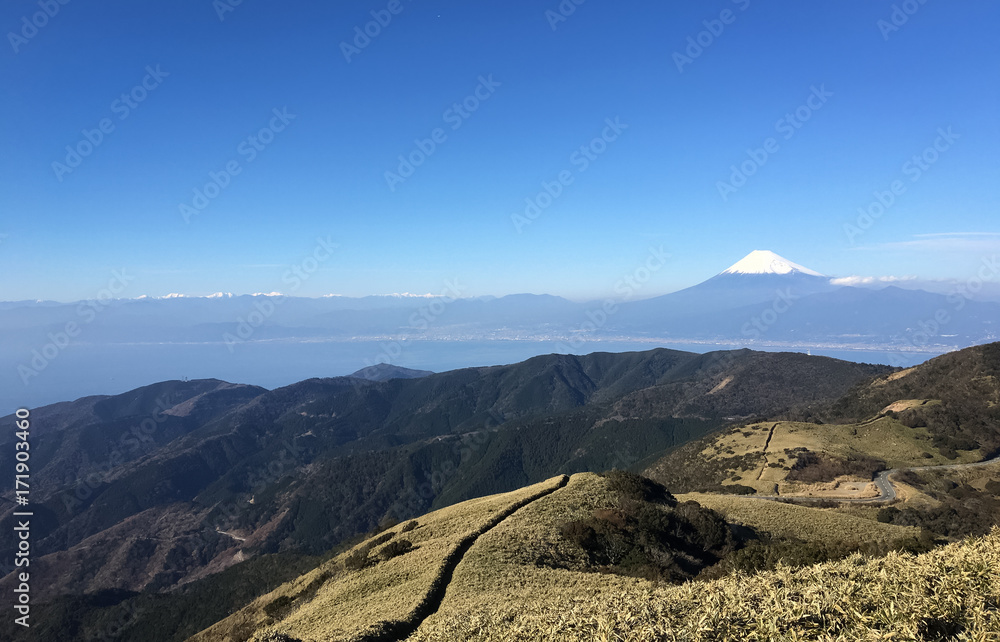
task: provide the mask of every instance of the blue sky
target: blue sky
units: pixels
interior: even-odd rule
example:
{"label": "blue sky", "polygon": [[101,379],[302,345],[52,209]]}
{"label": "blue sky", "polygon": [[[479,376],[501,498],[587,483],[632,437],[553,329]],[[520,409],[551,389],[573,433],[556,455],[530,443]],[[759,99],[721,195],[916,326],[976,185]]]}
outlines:
{"label": "blue sky", "polygon": [[[563,2],[549,1],[241,2],[203,0],[70,2],[9,0],[0,9],[0,85],[5,125],[0,131],[0,300],[92,298],[122,269],[132,277],[121,296],[269,292],[303,295],[441,292],[449,279],[460,279],[469,295],[543,292],[578,298],[603,296],[661,246],[672,256],[641,295],[665,293],[709,278],[754,249],[769,249],[826,274],[965,279],[983,258],[1000,252],[998,83],[1000,5],[989,1],[699,2]],[[291,266],[305,266],[309,277],[292,291],[282,277]],[[879,218],[859,220],[861,209],[894,192]],[[403,179],[399,156],[425,159]],[[212,177],[225,186],[198,203]],[[374,36],[345,48],[366,27]],[[547,206],[526,213],[526,198]]]}

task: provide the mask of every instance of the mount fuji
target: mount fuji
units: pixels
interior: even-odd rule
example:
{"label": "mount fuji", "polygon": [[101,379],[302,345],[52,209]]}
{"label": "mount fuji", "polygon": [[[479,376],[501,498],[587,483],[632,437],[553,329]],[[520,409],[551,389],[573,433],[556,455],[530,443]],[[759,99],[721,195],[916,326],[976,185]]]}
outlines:
{"label": "mount fuji", "polygon": [[652,315],[661,320],[712,313],[775,300],[780,293],[797,298],[834,290],[837,286],[832,285],[830,277],[791,261],[769,250],[755,250],[719,274],[697,285],[669,294],[629,304],[628,316],[635,320]]}
{"label": "mount fuji", "polygon": [[766,250],[756,250],[714,277],[689,288],[655,298],[623,304],[618,318],[609,323],[609,329],[625,334],[719,341],[768,341],[800,345],[841,344],[846,345],[924,347],[930,344],[941,346],[941,351],[997,340],[1000,330],[1000,304],[890,286],[879,290],[838,285],[834,279]]}
{"label": "mount fuji", "polygon": [[798,273],[805,274],[810,276],[826,278],[823,274],[797,264],[786,259],[769,250],[755,250],[738,262],[720,274],[740,274],[744,275],[775,274],[784,275]]}

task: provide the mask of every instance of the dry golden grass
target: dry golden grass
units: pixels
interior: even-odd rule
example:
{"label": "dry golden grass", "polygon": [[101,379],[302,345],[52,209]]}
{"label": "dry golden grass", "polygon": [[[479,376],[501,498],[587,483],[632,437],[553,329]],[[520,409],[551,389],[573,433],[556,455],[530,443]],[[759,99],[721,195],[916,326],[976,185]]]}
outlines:
{"label": "dry golden grass", "polygon": [[834,641],[954,639],[986,641],[1000,639],[1000,529],[988,536],[955,544],[918,556],[894,553],[873,560],[857,555],[841,560],[798,569],[783,568],[751,576],[739,574],[710,582],[692,582],[676,587],[658,587],[642,582],[608,582],[601,590],[589,583],[575,583],[573,571],[549,572],[550,582],[538,582],[539,570],[526,569],[527,592],[522,584],[510,582],[520,576],[500,575],[484,594],[449,594],[440,612],[425,622],[409,642],[502,641],[588,641],[643,642],[662,641],[825,640]]}
{"label": "dry golden grass", "polygon": [[[977,462],[982,456],[981,451],[960,451],[956,460],[946,459],[933,445],[927,428],[910,428],[889,417],[882,417],[862,424],[826,425],[794,422],[762,423],[728,431],[720,435],[701,452],[709,461],[750,455],[752,464],[748,469],[731,469],[726,472],[726,482],[752,487],[760,494],[774,494],[775,484],[781,495],[805,495],[808,490],[798,483],[784,481],[796,460],[785,451],[802,448],[839,457],[846,457],[852,454],[868,456],[884,460],[890,468]],[[922,405],[923,399],[896,402],[900,404]],[[924,453],[930,453],[930,458],[924,458]]]}
{"label": "dry golden grass", "polygon": [[755,480],[756,474],[748,475],[748,477],[754,477],[751,479],[741,478],[741,481],[732,482],[728,480],[723,485],[734,483],[750,487],[754,489],[758,495],[767,496],[778,495],[778,485],[776,482],[767,480]]}
{"label": "dry golden grass", "polygon": [[[564,480],[561,476],[513,492],[466,501],[421,517],[417,528],[401,535],[402,524],[385,532],[394,534],[391,541],[404,538],[413,544],[414,550],[372,566],[353,571],[345,569],[345,559],[366,544],[361,544],[305,575],[259,598],[240,611],[191,638],[194,642],[243,642],[255,632],[283,633],[304,641],[352,639],[384,622],[405,620],[417,609],[438,577],[443,563],[463,540],[518,504],[557,487]],[[288,603],[285,608],[275,613],[275,604]],[[386,544],[371,549],[376,555]]]}
{"label": "dry golden grass", "polygon": [[[917,556],[894,553],[876,560],[854,555],[846,559],[798,569],[782,568],[755,575],[737,574],[709,582],[692,582],[679,586],[657,585],[646,580],[589,572],[582,552],[559,535],[560,526],[618,502],[602,477],[586,473],[572,476],[562,489],[557,479],[511,493],[466,502],[419,518],[420,527],[405,534],[418,548],[397,558],[351,573],[342,570],[344,555],[264,597],[242,611],[244,626],[228,629],[243,637],[200,634],[199,640],[244,640],[256,630],[255,641],[280,632],[304,642],[353,640],[380,621],[405,618],[426,593],[447,555],[463,537],[518,505],[523,506],[480,535],[456,567],[439,610],[428,617],[408,639],[412,642],[586,640],[641,642],[657,640],[915,640],[961,632],[967,640],[1000,641],[1000,531]],[[874,508],[857,506],[845,511],[796,506],[746,498],[711,495],[683,495],[678,500],[696,500],[738,522],[773,533],[813,541],[885,541],[917,535],[917,530],[874,522]],[[298,595],[323,572],[335,574],[311,597],[302,598],[279,622],[270,621],[262,609],[278,597]],[[395,526],[393,540],[401,536]]]}
{"label": "dry golden grass", "polygon": [[[588,567],[582,551],[559,534],[560,525],[568,521],[589,517],[595,509],[615,506],[617,499],[608,490],[604,479],[592,473],[580,473],[572,476],[567,487],[530,504],[480,538],[456,570],[440,610],[429,618],[420,630],[446,620],[457,611],[487,609],[501,601],[512,600],[518,603],[531,603],[555,591],[578,595],[614,595],[624,591],[642,590],[652,585],[645,580],[583,571]],[[565,567],[552,568],[540,564]]]}
{"label": "dry golden grass", "polygon": [[896,491],[899,508],[914,508],[920,510],[932,509],[941,505],[941,502],[933,498],[924,492],[914,487],[899,481],[894,475],[891,480]]}
{"label": "dry golden grass", "polygon": [[[559,526],[566,521],[587,517],[594,509],[613,505],[615,499],[607,491],[604,479],[592,474],[572,475],[568,486],[527,506],[479,539],[458,568],[439,612],[428,619],[411,640],[421,640],[470,639],[485,640],[514,640],[526,632],[516,627],[507,632],[489,630],[480,635],[455,630],[456,623],[468,619],[473,622],[484,613],[491,613],[501,604],[522,605],[525,609],[557,598],[571,603],[583,597],[593,603],[618,600],[625,596],[644,596],[658,588],[646,580],[583,571],[587,567],[578,550],[559,536]],[[829,543],[885,541],[916,536],[919,529],[894,526],[834,511],[745,498],[714,495],[689,494],[678,496],[679,501],[694,500],[726,514],[735,521],[780,535],[790,535],[805,540]],[[597,631],[592,631],[598,637],[578,636],[565,639],[602,639]],[[563,568],[540,568],[539,563]],[[518,608],[503,616],[505,622]],[[549,639],[537,632],[538,637],[525,639]]]}
{"label": "dry golden grass", "polygon": [[[962,452],[957,460],[948,460],[933,447],[930,435],[926,428],[910,428],[889,417],[883,417],[864,424],[832,425],[823,425],[783,422],[777,426],[768,451],[783,455],[784,449],[803,447],[813,451],[839,456],[857,453],[884,460],[891,469],[919,465],[932,465],[973,462],[981,458],[979,451]],[[925,451],[933,456],[927,459],[922,456]]]}
{"label": "dry golden grass", "polygon": [[897,380],[910,374],[916,370],[915,366],[891,374],[884,378],[880,378],[872,383],[873,386],[883,386],[889,382]]}
{"label": "dry golden grass", "polygon": [[898,413],[914,408],[925,406],[941,405],[941,400],[915,399],[909,399],[907,400],[899,400],[885,407],[881,412],[883,414],[891,411]]}
{"label": "dry golden grass", "polygon": [[853,514],[836,509],[823,509],[744,497],[693,493],[677,496],[680,501],[693,500],[724,515],[728,521],[735,522],[779,536],[795,537],[810,542],[885,542],[919,535],[919,528],[898,526],[876,522],[873,509],[861,514]]}
{"label": "dry golden grass", "polygon": [[[762,453],[769,434],[769,430],[773,423],[754,424],[741,430],[731,430],[724,433],[714,440],[700,453],[710,459],[720,456],[739,456]],[[730,454],[728,450],[734,451]]]}
{"label": "dry golden grass", "polygon": [[1000,480],[1000,462],[986,465],[955,470],[923,470],[916,472],[922,478],[931,483],[940,479],[947,479],[960,484],[966,484],[980,490],[984,489],[986,483],[992,480]]}

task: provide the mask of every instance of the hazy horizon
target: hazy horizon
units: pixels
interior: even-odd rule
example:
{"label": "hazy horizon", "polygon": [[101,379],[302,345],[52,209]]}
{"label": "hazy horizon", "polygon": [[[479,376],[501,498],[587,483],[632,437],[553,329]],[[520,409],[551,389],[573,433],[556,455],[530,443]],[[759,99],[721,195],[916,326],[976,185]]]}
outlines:
{"label": "hazy horizon", "polygon": [[[843,275],[821,275],[837,285],[878,289],[897,287],[909,289],[919,289],[935,293],[953,293],[963,285],[962,280],[953,278],[923,279],[912,275],[883,277],[864,277],[856,275],[844,276]],[[336,293],[297,296],[312,299],[337,298],[352,299],[374,297],[391,297],[416,299],[439,297],[473,299],[484,299],[523,295],[560,297],[573,302],[584,303],[592,302],[614,294],[610,291],[596,294],[591,297],[573,297],[554,292],[536,289],[531,291],[510,292],[499,294],[489,293],[467,296],[459,296],[430,292],[421,293],[411,292],[376,292],[352,295]],[[283,297],[292,296],[279,291],[264,292],[260,291],[228,292],[192,292],[144,293],[133,296],[111,297],[115,300],[152,300],[204,298],[208,299],[247,296],[260,296]],[[1000,300],[1000,284],[984,279],[981,288],[969,293],[971,300]],[[633,300],[649,299],[677,292],[696,285],[725,272],[719,271],[712,274],[702,275],[702,280],[680,285],[677,289],[665,291],[647,291],[639,294]],[[101,298],[100,293],[90,299],[44,299],[0,300],[0,303],[19,303],[23,302],[68,304]],[[296,275],[296,266],[289,266],[288,274]],[[983,260],[996,259],[992,256]]]}
{"label": "hazy horizon", "polygon": [[[820,272],[844,277],[967,280],[999,247],[994,151],[1000,142],[1000,90],[981,75],[1000,60],[1000,46],[991,36],[1000,8],[987,2],[914,3],[907,13],[891,2],[845,4],[728,2],[694,5],[569,3],[454,6],[442,1],[358,6],[297,1],[277,7],[198,0],[140,4],[114,0],[96,10],[71,2],[32,23],[39,4],[15,1],[0,9],[9,48],[0,76],[10,120],[19,124],[2,135],[6,213],[0,232],[1,300],[94,298],[118,269],[134,275],[122,295],[281,291],[289,295],[439,292],[448,279],[461,278],[472,296],[541,291],[577,300],[603,297],[659,247],[672,258],[645,286],[643,296],[675,291],[709,277],[753,249],[769,249]],[[281,279],[288,266],[316,267],[293,289]]]}

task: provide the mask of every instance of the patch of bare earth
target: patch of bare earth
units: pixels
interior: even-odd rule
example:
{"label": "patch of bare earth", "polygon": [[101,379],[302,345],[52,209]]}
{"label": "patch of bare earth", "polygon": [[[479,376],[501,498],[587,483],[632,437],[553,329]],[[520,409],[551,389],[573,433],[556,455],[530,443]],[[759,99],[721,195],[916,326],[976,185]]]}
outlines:
{"label": "patch of bare earth", "polygon": [[712,395],[722,390],[729,384],[733,381],[733,376],[728,376],[711,390],[706,394]]}
{"label": "patch of bare earth", "polygon": [[917,368],[911,368],[903,370],[890,374],[886,378],[877,380],[872,384],[875,386],[882,386],[892,381],[894,381],[904,377],[912,373]]}
{"label": "patch of bare earth", "polygon": [[832,481],[828,482],[805,484],[799,483],[782,485],[782,496],[799,496],[822,497],[833,499],[861,499],[877,497],[879,493],[878,489],[873,482],[849,476],[842,476]]}

